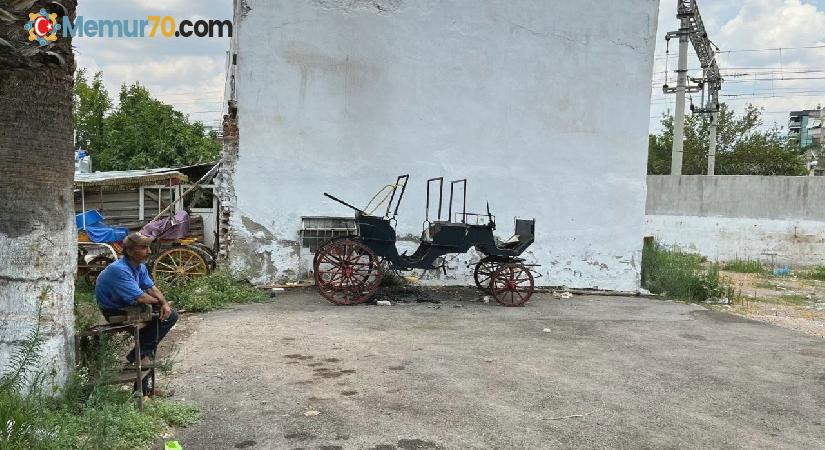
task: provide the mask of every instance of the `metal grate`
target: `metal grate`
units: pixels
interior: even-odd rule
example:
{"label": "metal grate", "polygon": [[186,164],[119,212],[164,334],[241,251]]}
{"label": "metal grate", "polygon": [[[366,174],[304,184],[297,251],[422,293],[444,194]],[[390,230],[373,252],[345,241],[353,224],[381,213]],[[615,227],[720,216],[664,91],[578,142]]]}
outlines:
{"label": "metal grate", "polygon": [[320,244],[329,239],[340,236],[353,235],[357,234],[357,230],[354,218],[322,216],[316,216],[312,217],[302,217],[302,227],[300,231],[302,246],[309,249],[311,253],[315,253]]}

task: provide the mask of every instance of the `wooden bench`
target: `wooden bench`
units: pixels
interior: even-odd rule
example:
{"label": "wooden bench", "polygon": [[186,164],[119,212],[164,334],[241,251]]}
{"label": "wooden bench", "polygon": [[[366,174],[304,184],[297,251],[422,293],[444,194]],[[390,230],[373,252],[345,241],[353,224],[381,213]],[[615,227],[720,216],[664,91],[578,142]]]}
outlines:
{"label": "wooden bench", "polygon": [[[111,316],[107,319],[109,323],[97,325],[85,331],[80,332],[75,335],[75,348],[76,364],[81,364],[83,357],[83,349],[86,345],[91,345],[98,349],[101,336],[127,332],[133,336],[135,347],[135,367],[125,366],[120,369],[102,374],[107,376],[106,382],[112,384],[123,384],[132,383],[138,398],[138,406],[142,411],[143,403],[142,381],[148,376],[151,380],[149,396],[154,396],[155,380],[155,368],[154,364],[147,366],[141,365],[140,342],[140,330],[152,324],[152,318],[157,317],[157,313],[153,311],[150,305],[141,305],[125,309],[125,314],[121,316]],[[91,340],[90,344],[85,343]]]}

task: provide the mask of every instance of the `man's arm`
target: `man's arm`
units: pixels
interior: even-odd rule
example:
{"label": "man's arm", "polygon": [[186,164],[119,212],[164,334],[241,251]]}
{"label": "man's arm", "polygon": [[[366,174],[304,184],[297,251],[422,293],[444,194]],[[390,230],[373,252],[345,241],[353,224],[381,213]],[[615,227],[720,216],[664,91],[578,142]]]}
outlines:
{"label": "man's arm", "polygon": [[171,307],[160,290],[155,285],[145,291],[136,301],[140,303],[153,305],[156,304],[160,306],[160,319],[165,320],[171,315]]}
{"label": "man's arm", "polygon": [[158,300],[160,304],[167,303],[168,303],[164,295],[157,287],[158,286],[152,286],[152,287],[146,290],[146,293]]}

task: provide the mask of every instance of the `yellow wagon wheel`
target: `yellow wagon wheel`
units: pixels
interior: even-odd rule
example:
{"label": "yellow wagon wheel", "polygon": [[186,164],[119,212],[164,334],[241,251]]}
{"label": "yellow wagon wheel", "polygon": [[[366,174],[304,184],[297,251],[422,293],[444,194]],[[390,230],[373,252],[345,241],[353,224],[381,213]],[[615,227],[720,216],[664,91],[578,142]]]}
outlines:
{"label": "yellow wagon wheel", "polygon": [[160,279],[173,284],[184,284],[195,278],[207,275],[209,272],[208,265],[204,257],[200,254],[198,250],[184,247],[173,247],[162,252],[155,259],[152,265],[152,275],[155,280]]}

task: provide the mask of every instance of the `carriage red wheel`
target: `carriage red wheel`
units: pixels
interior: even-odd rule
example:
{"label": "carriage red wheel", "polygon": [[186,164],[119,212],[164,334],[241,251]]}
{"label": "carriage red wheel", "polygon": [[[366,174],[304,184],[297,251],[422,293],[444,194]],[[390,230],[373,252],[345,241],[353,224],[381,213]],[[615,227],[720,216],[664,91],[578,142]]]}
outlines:
{"label": "carriage red wheel", "polygon": [[485,258],[476,264],[474,271],[474,280],[477,287],[482,291],[489,292],[490,282],[492,276],[501,265],[501,262],[493,261]]}
{"label": "carriage red wheel", "polygon": [[313,259],[313,268],[314,268],[320,255],[323,254],[323,247],[330,245],[335,242],[345,239],[357,240],[357,237],[350,235],[346,235],[344,236],[339,236],[330,238],[321,242],[315,252]]}
{"label": "carriage red wheel", "polygon": [[534,280],[530,270],[521,263],[507,263],[501,265],[490,278],[490,289],[493,296],[497,302],[505,306],[521,306],[528,301],[534,290]]}
{"label": "carriage red wheel", "polygon": [[314,263],[314,272],[316,285],[322,295],[331,302],[338,305],[353,305],[365,302],[377,291],[381,281],[381,273],[377,256],[364,244],[354,239],[349,238],[334,241],[318,249]]}

